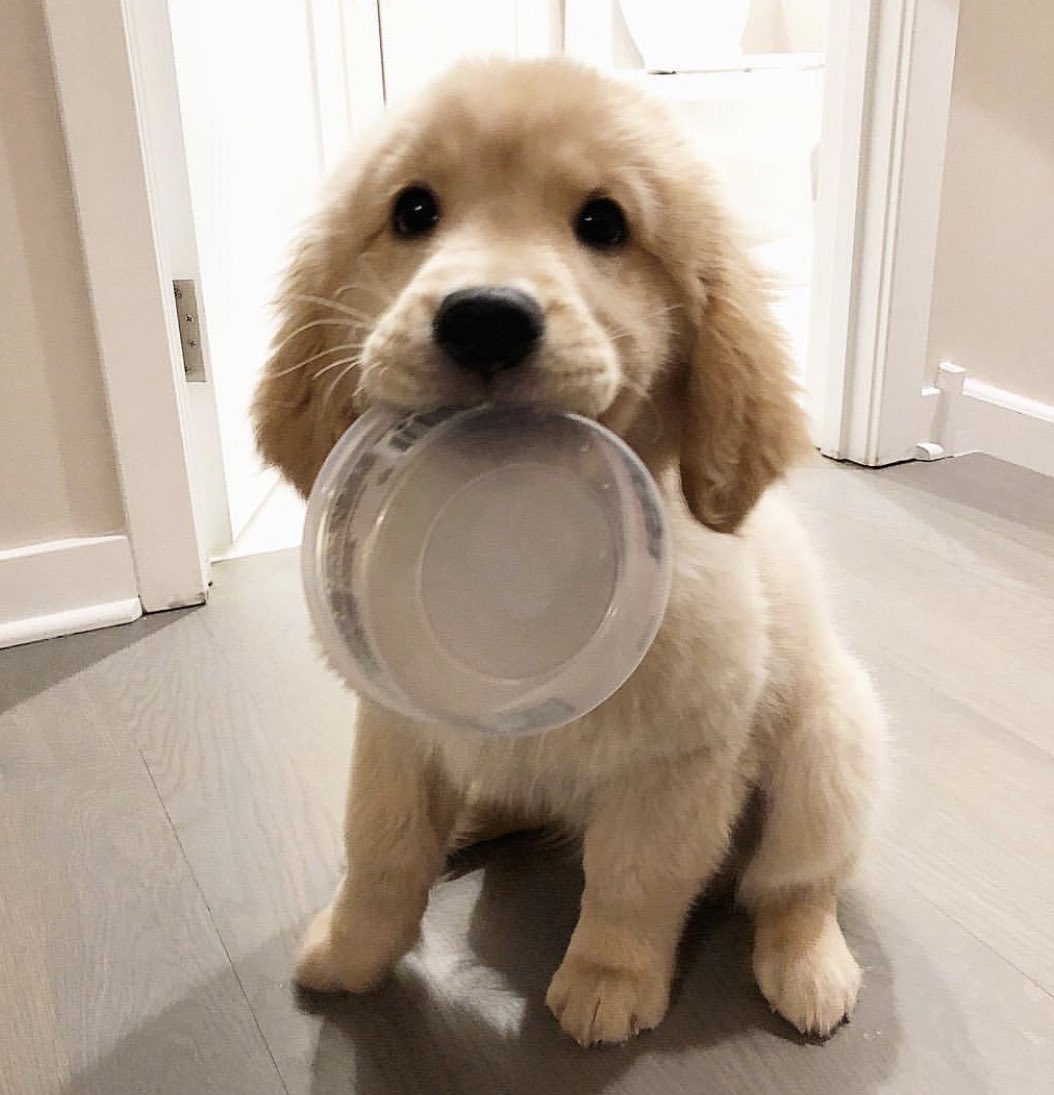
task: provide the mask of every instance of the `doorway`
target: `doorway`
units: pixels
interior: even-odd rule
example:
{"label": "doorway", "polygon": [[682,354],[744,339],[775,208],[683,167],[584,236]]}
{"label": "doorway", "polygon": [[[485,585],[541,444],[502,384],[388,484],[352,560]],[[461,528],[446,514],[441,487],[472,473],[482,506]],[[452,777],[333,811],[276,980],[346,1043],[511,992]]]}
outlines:
{"label": "doorway", "polygon": [[[817,443],[824,453],[871,464],[912,457],[924,413],[925,327],[958,6],[950,0],[874,0],[826,8],[822,0],[649,0],[455,0],[440,6],[413,0],[284,0],[253,11],[259,27],[238,20],[239,4],[197,0],[167,6],[148,0],[95,0],[75,7],[45,0],[93,294],[131,541],[141,588],[158,578],[159,593],[142,598],[147,611],[200,597],[201,558],[295,542],[299,517],[295,505],[274,503],[274,478],[256,464],[246,410],[273,324],[266,305],[286,258],[285,249],[329,165],[382,110],[463,53],[565,54],[615,71],[678,103],[728,188],[762,258],[783,281],[778,308],[803,373]],[[196,281],[205,379],[184,380],[172,279]],[[134,316],[121,306],[128,286],[121,271],[132,246],[146,269],[153,253],[158,282]],[[138,143],[96,123],[116,102],[138,121]],[[116,163],[141,180],[119,208],[109,178]],[[172,354],[144,360],[130,336],[133,322]],[[161,468],[172,489],[162,498],[153,485]]]}
{"label": "doorway", "polygon": [[[674,104],[717,174],[759,260],[777,278],[776,308],[803,378],[807,343],[817,153],[820,137],[827,0],[744,0],[714,4],[628,0],[553,3],[524,0],[459,0],[439,6],[408,0],[378,0],[372,18],[358,20],[354,54],[341,36],[332,5],[293,3],[267,5],[248,33],[231,9],[193,1],[169,6],[191,215],[172,209],[172,255],[194,253],[202,300],[199,320],[210,372],[205,385],[190,383],[192,438],[198,462],[198,493],[209,516],[211,554],[215,559],[298,545],[305,508],[296,493],[257,466],[247,409],[257,369],[265,358],[271,323],[266,309],[292,237],[325,173],[354,144],[355,132],[389,105],[404,100],[461,57],[483,54],[575,56],[637,83],[642,89]],[[229,59],[240,51],[236,77]],[[372,84],[361,76],[367,58]]]}

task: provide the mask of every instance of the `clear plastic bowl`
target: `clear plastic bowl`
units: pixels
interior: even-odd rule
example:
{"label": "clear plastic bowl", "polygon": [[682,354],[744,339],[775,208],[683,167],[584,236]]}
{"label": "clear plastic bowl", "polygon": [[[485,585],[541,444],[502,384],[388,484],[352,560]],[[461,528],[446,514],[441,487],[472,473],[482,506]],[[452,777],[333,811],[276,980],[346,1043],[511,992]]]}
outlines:
{"label": "clear plastic bowl", "polygon": [[545,731],[585,715],[614,692],[637,667],[653,640],[665,611],[671,577],[671,553],[657,486],[637,456],[615,435],[587,418],[529,408],[488,406],[411,415],[381,407],[368,410],[339,440],[322,468],[309,499],[301,561],[310,615],[330,661],[356,691],[415,719],[502,735]]}

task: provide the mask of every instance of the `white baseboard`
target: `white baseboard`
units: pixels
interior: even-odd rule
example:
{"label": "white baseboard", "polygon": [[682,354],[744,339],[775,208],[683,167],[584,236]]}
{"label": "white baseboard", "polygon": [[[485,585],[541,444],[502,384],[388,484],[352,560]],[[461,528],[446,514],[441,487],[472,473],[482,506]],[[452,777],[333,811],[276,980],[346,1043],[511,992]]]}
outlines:
{"label": "white baseboard", "polygon": [[1002,390],[983,382],[966,378],[959,410],[957,452],[981,451],[1049,476],[1054,476],[1054,406]]}
{"label": "white baseboard", "polygon": [[0,624],[0,648],[26,644],[132,622],[143,614],[139,597],[111,602],[45,615]]}
{"label": "white baseboard", "polygon": [[124,534],[53,541],[0,551],[0,648],[130,622],[142,614],[128,537]]}
{"label": "white baseboard", "polygon": [[947,363],[940,365],[937,386],[923,391],[923,441],[918,448],[919,458],[930,459],[979,451],[1049,476],[1054,476],[1054,406],[1004,390],[970,377],[961,369]]}

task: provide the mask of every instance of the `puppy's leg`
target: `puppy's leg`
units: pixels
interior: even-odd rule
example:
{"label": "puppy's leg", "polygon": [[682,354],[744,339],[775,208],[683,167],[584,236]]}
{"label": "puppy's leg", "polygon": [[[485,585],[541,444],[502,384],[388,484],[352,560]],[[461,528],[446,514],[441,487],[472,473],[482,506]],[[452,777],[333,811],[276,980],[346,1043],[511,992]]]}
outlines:
{"label": "puppy's leg", "polygon": [[728,771],[718,771],[711,755],[656,762],[650,768],[609,785],[599,797],[587,823],[584,844],[585,886],[578,923],[562,963],[551,983],[546,1001],[564,1030],[582,1044],[623,1041],[640,1030],[655,1028],[666,1012],[679,937],[688,908],[725,856],[731,828],[746,792]]}
{"label": "puppy's leg", "polygon": [[363,707],[359,720],[345,822],[347,869],[330,906],[318,915],[305,935],[296,976],[302,986],[319,991],[365,991],[374,985],[416,942],[430,886],[441,871],[458,804],[456,797],[412,737],[384,724],[385,717]]}
{"label": "puppy's leg", "polygon": [[824,679],[774,731],[771,769],[764,778],[766,812],[760,842],[744,873],[738,894],[755,916],[754,970],[759,987],[773,1008],[804,1033],[826,1036],[852,1012],[860,984],[860,970],[844,940],[836,915],[836,887],[853,867],[870,827],[881,762],[883,719],[869,681],[854,662],[835,653],[824,666]]}

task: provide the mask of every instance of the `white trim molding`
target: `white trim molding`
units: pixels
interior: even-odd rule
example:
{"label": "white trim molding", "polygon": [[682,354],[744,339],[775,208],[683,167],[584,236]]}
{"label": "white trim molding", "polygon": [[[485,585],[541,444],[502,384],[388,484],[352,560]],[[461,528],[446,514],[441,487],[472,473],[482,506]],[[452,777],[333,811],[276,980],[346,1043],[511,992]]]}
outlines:
{"label": "white trim molding", "polygon": [[824,454],[874,467],[916,457],[924,382],[943,170],[958,24],[959,0],[863,0],[830,6],[823,144],[821,148],[807,384],[815,439]]}
{"label": "white trim molding", "polygon": [[0,648],[128,622],[142,615],[129,540],[123,534],[51,541],[0,551]]}
{"label": "white trim molding", "polygon": [[140,600],[147,612],[204,602],[209,578],[192,495],[190,457],[184,426],[184,384],[171,279],[159,247],[151,196],[153,185],[141,123],[136,71],[129,53],[129,7],[120,0],[44,0],[45,9],[123,499]]}
{"label": "white trim molding", "polygon": [[1008,391],[969,377],[963,369],[949,363],[940,365],[937,386],[924,390],[925,419],[916,456],[929,460],[979,451],[1054,478],[1054,406]]}

